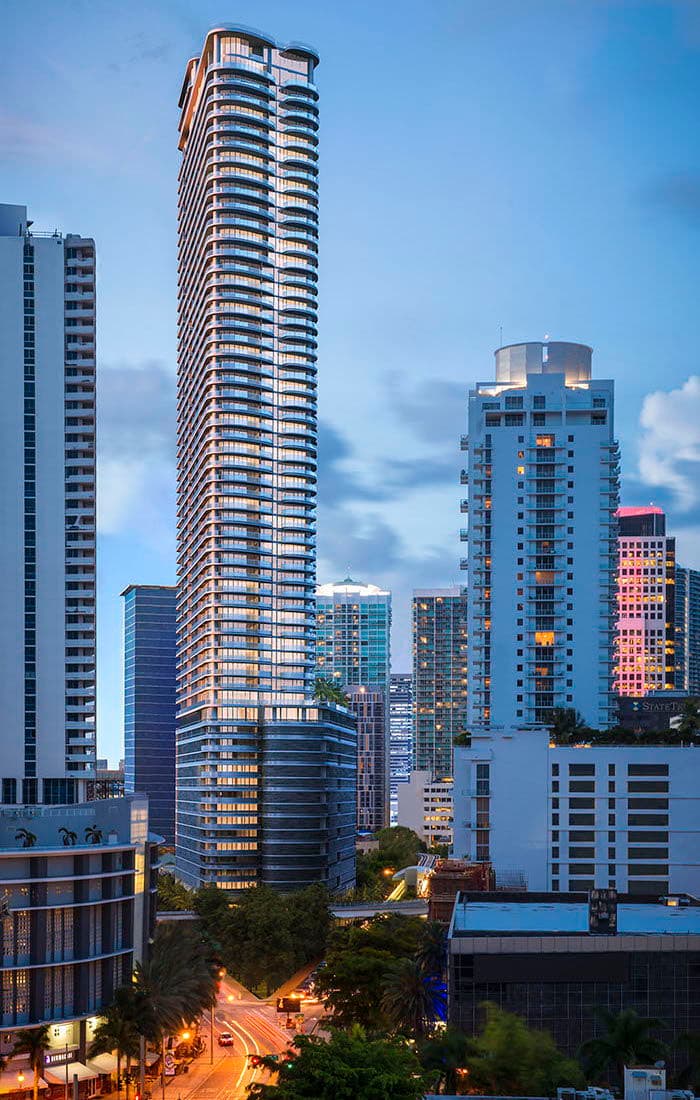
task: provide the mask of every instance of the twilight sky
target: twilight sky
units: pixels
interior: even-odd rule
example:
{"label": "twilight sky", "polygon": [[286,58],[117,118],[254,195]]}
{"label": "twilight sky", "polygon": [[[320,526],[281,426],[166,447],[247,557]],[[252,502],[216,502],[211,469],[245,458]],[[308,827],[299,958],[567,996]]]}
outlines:
{"label": "twilight sky", "polygon": [[27,204],[36,227],[95,236],[98,258],[99,457],[98,752],[115,760],[121,755],[121,591],[129,583],[171,583],[174,579],[174,423],[177,100],[186,60],[199,52],[207,29],[224,21],[254,26],[280,39],[311,42],[321,54],[321,224],[319,581],[346,575],[390,586],[395,593],[394,669],[410,668],[409,591],[459,582],[459,436],[468,387],[492,376],[492,352],[499,343],[550,337],[593,344],[595,375],[616,380],[616,423],[623,454],[623,503],[659,503],[667,507],[682,563],[700,568],[700,321],[697,272],[700,237],[700,5],[693,0],[350,0],[140,0],[0,0],[0,201]]}

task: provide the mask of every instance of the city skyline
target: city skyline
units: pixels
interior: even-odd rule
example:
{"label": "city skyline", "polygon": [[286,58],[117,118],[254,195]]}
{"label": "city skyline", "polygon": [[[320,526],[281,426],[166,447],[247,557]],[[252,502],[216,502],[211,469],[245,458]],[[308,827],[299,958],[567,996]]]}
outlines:
{"label": "city skyline", "polygon": [[[374,43],[359,19],[350,41],[343,21],[317,4],[267,4],[241,16],[277,37],[306,38],[322,53],[324,184],[321,233],[326,322],[321,337],[325,470],[321,480],[320,582],[347,572],[395,591],[395,667],[406,667],[409,639],[408,601],[412,587],[455,583],[459,556],[454,502],[459,499],[457,425],[445,423],[500,339],[536,339],[547,326],[557,338],[587,338],[595,347],[598,374],[616,379],[623,460],[623,504],[656,502],[664,506],[684,564],[697,566],[694,403],[700,399],[700,383],[684,386],[695,365],[671,350],[682,319],[685,339],[695,346],[691,266],[697,211],[697,150],[678,151],[696,89],[697,28],[686,4],[628,14],[604,4],[596,12],[555,14],[550,4],[536,4],[527,25],[508,3],[506,26],[477,3],[468,15],[448,3],[430,27],[393,15],[418,9],[387,5]],[[184,63],[218,14],[210,4],[154,10],[133,31],[129,12],[57,22],[48,5],[33,5],[47,29],[48,64],[33,89],[26,89],[18,44],[29,34],[28,19],[18,8],[6,18],[11,58],[2,78],[6,101],[22,105],[4,117],[7,201],[28,202],[39,229],[88,225],[98,243],[101,464],[100,690],[99,753],[118,758],[121,721],[119,592],[129,583],[169,583],[173,580],[172,469],[175,220],[172,93]],[[503,49],[527,49],[535,42],[546,57],[540,91],[528,89],[519,105],[511,77],[498,91],[485,77]],[[68,36],[84,47],[98,40],[103,87],[90,103],[76,104],[71,74],[61,58]],[[406,124],[406,97],[414,88],[399,60],[420,43],[438,85]],[[449,153],[444,177],[461,181],[458,206],[450,183],[429,180],[417,170],[416,141],[430,157]],[[356,47],[375,65],[383,94],[346,85]],[[433,199],[430,240],[403,241],[405,212]],[[133,268],[130,242],[147,232],[152,258],[147,275]],[[97,141],[89,163],[71,137],[81,127],[98,130],[111,136]],[[381,434],[365,429],[361,412],[369,400],[384,423]],[[443,300],[430,289],[446,263],[454,284]],[[675,70],[662,93],[642,75],[655,68]],[[389,200],[390,163],[396,162],[404,185],[398,201]],[[466,75],[457,97],[450,83],[456,64]],[[458,117],[464,143],[444,142]],[[123,316],[130,316],[139,341],[128,338]],[[639,421],[645,482],[639,480]],[[443,123],[431,107],[450,104]],[[566,135],[578,121],[576,151]],[[81,168],[81,187],[74,188],[76,154]],[[393,135],[385,151],[379,145],[384,131]],[[346,181],[348,146],[355,166]],[[500,185],[488,193],[495,167]],[[653,484],[662,473],[669,489]],[[538,172],[546,161],[546,187]],[[345,539],[349,518],[357,528]]]}

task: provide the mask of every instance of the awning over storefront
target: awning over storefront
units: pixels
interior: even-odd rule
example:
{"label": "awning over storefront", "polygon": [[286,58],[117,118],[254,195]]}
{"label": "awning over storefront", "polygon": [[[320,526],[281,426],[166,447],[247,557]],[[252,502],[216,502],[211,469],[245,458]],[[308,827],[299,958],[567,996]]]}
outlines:
{"label": "awning over storefront", "polygon": [[50,1084],[58,1083],[65,1084],[67,1076],[68,1084],[72,1083],[74,1077],[77,1076],[79,1081],[92,1080],[96,1079],[100,1073],[90,1069],[85,1065],[79,1062],[72,1062],[67,1065],[49,1067],[45,1069],[44,1072],[46,1078]]}
{"label": "awning over storefront", "polygon": [[150,1066],[159,1060],[160,1054],[156,1052],[147,1051],[145,1055],[145,1062],[146,1066]]}
{"label": "awning over storefront", "polygon": [[[111,1053],[104,1053],[87,1060],[87,1064],[88,1068],[100,1074],[109,1074],[117,1072],[117,1059],[115,1055]],[[122,1067],[126,1068],[126,1059],[122,1057]]]}
{"label": "awning over storefront", "polygon": [[[0,1073],[0,1094],[14,1092],[24,1091],[25,1095],[33,1089],[33,1071],[19,1063],[15,1063],[14,1066],[10,1062],[10,1066]],[[39,1080],[39,1089],[45,1089],[49,1087],[46,1081],[42,1077]],[[17,1075],[20,1070],[24,1073],[24,1082],[20,1085],[17,1079]]]}

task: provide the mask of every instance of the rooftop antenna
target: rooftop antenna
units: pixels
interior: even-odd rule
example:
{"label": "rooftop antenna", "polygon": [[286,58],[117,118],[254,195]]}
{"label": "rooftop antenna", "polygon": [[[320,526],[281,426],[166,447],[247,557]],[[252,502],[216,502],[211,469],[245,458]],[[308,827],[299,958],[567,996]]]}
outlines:
{"label": "rooftop antenna", "polygon": [[503,327],[501,324],[499,327],[499,346],[503,347]]}

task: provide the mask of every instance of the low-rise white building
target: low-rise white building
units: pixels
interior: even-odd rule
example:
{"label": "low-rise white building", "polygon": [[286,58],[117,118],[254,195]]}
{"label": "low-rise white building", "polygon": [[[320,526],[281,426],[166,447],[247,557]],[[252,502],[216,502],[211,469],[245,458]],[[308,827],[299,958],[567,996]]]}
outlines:
{"label": "low-rise white building", "polygon": [[487,735],[473,734],[471,748],[455,748],[453,856],[492,863],[498,883],[509,882],[515,874],[530,891],[567,891],[606,887],[633,894],[700,893],[700,748],[680,745],[554,745],[546,729],[512,730]]}
{"label": "low-rise white building", "polygon": [[402,783],[398,787],[397,825],[413,829],[429,847],[438,844],[452,844],[452,792],[453,784],[451,779],[433,780],[431,772],[427,770],[411,771],[408,783]]}

